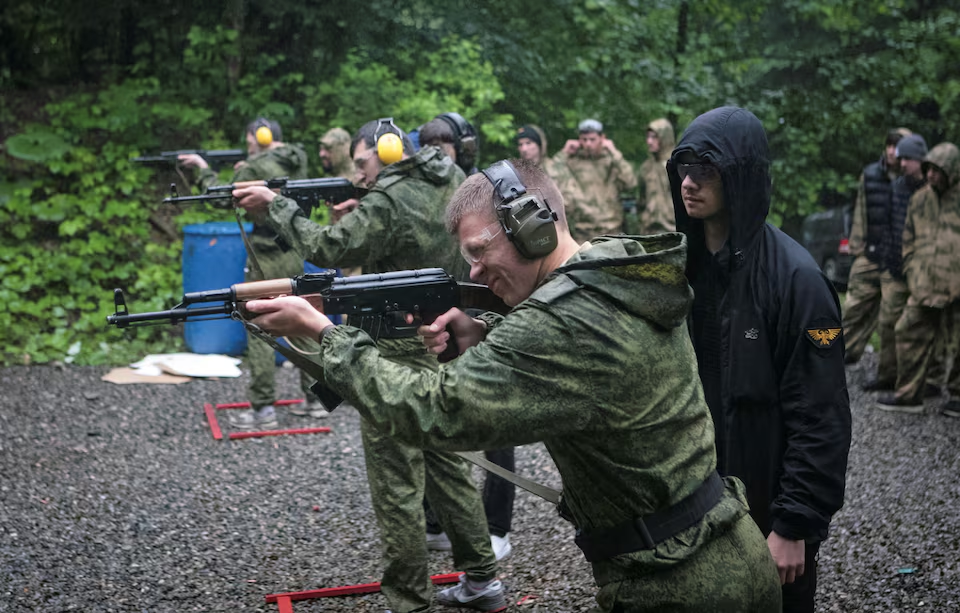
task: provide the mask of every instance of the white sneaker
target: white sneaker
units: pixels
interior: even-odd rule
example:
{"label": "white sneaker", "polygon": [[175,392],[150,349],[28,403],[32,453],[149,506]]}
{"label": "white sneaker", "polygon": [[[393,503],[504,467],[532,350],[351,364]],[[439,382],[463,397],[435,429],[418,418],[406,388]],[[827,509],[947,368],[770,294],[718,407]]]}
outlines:
{"label": "white sneaker", "polygon": [[508,533],[502,537],[495,535],[491,535],[491,545],[497,561],[499,561],[509,556],[512,551],[512,548]]}
{"label": "white sneaker", "polygon": [[251,409],[243,409],[241,410],[232,410],[228,413],[227,418],[228,423],[234,428],[240,430],[254,430],[257,426],[255,412]]}
{"label": "white sneaker", "polygon": [[312,418],[326,418],[331,414],[320,400],[313,400],[293,405],[288,410],[292,415],[301,416],[308,416]]}
{"label": "white sneaker", "polygon": [[460,575],[459,585],[442,590],[436,594],[436,601],[443,606],[472,609],[492,613],[506,610],[507,605],[501,580],[495,579],[479,584],[467,579],[466,575]]}
{"label": "white sneaker", "polygon": [[256,425],[262,429],[272,429],[277,428],[279,424],[276,415],[275,409],[273,405],[266,405],[256,411]]}
{"label": "white sneaker", "polygon": [[437,551],[451,551],[452,547],[451,543],[444,531],[438,534],[426,533],[426,539],[427,549]]}

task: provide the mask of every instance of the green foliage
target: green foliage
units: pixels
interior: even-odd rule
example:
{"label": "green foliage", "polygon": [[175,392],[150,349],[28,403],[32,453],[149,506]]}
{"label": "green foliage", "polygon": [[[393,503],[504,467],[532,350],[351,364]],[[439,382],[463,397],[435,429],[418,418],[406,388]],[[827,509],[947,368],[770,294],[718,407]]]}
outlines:
{"label": "green foliage", "polygon": [[304,3],[291,0],[252,0],[215,4],[117,2],[82,5],[62,0],[9,0],[0,11],[0,363],[61,360],[103,364],[180,344],[177,328],[149,328],[126,334],[104,327],[113,287],[125,287],[137,309],[167,308],[180,292],[180,230],[184,224],[233,218],[207,205],[170,210],[158,204],[172,181],[185,193],[190,175],[132,166],[130,156],[169,149],[241,147],[243,125],[259,114],[281,121],[287,140],[304,143],[313,155],[320,135],[335,125],[353,131],[366,121],[392,115],[401,127],[412,128],[445,111],[458,111],[480,128],[482,164],[514,154],[513,129],[524,122],[542,125],[553,147],[574,135],[573,125],[587,116],[598,117],[627,159],[638,162],[646,156],[644,125],[661,116],[674,122],[678,136],[696,115],[726,103],[750,108],[766,126],[773,156],[774,192],[771,221],[787,224],[823,206],[851,200],[861,167],[879,156],[886,129],[903,125],[923,135],[930,145],[960,138],[960,82],[955,65],[960,53],[960,1],[880,0],[702,0],[530,0],[526,2],[437,0]]}

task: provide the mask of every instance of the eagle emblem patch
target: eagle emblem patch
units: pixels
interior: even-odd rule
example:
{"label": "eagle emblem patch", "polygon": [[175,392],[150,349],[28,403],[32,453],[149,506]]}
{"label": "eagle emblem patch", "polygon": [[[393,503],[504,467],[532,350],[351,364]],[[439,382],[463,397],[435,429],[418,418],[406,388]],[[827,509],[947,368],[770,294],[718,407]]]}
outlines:
{"label": "eagle emblem patch", "polygon": [[837,340],[841,336],[842,328],[814,328],[806,330],[806,334],[809,340],[818,348],[828,348],[833,346]]}

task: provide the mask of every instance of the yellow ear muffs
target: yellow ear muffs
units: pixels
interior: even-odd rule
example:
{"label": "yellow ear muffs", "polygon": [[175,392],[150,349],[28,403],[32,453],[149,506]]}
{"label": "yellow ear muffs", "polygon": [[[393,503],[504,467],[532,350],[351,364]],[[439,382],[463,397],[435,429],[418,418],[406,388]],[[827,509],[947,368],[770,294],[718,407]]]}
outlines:
{"label": "yellow ear muffs", "polygon": [[391,133],[385,133],[378,138],[377,143],[377,154],[382,163],[386,165],[392,164],[401,161],[403,154],[403,144],[401,139],[397,134]]}
{"label": "yellow ear muffs", "polygon": [[261,126],[256,129],[255,136],[256,142],[262,147],[269,146],[273,141],[273,135],[271,129],[267,126]]}

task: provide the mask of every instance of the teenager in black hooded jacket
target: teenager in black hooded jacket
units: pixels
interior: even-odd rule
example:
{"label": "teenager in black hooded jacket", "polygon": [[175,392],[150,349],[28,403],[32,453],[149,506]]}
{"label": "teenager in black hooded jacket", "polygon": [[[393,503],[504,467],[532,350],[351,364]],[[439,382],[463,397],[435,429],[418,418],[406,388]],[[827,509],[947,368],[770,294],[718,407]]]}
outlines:
{"label": "teenager in black hooded jacket", "polygon": [[738,477],[745,483],[752,516],[765,535],[782,578],[784,611],[814,611],[816,556],[833,514],[842,506],[851,428],[839,302],[835,291],[805,249],[765,220],[770,205],[771,183],[767,137],[759,120],[746,109],[725,106],[700,115],[686,129],[667,166],[679,231],[686,233],[689,245],[687,273],[695,294],[690,324],[706,398],[715,422],[719,472]]}

